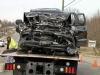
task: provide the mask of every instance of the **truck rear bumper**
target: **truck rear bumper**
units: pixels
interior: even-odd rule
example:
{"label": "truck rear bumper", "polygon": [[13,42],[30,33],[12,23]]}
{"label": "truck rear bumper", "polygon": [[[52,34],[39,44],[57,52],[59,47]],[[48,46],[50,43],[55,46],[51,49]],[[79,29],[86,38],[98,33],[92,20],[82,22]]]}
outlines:
{"label": "truck rear bumper", "polygon": [[[60,65],[60,63],[54,64],[56,63],[45,63],[47,62],[40,64],[42,63],[36,62],[31,62],[24,64],[26,63],[14,63],[16,66],[14,71],[13,69],[13,75],[76,75],[77,71],[77,61],[74,61],[74,65],[69,65],[71,66],[66,65],[68,66],[64,65]],[[11,67],[11,66],[8,68],[7,66],[7,69],[9,69],[10,71]],[[73,62],[68,62],[71,64],[73,64]],[[8,64],[6,64],[5,69],[6,67]],[[9,64],[9,66],[10,65],[12,64]]]}

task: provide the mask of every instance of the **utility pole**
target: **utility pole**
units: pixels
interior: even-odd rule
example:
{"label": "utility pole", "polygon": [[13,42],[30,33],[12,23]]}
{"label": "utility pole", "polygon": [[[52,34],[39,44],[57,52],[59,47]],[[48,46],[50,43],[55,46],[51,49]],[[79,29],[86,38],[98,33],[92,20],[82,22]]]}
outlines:
{"label": "utility pole", "polygon": [[62,11],[64,11],[64,0],[62,0]]}

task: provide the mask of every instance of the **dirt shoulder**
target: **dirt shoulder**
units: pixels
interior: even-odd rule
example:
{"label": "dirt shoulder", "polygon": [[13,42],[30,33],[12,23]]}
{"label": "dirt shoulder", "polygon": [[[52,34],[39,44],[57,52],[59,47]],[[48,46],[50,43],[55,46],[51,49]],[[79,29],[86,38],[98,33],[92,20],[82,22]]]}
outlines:
{"label": "dirt shoulder", "polygon": [[84,56],[93,57],[95,57],[100,58],[100,53],[98,49],[94,48],[84,47],[80,47],[82,48],[78,49],[79,53]]}

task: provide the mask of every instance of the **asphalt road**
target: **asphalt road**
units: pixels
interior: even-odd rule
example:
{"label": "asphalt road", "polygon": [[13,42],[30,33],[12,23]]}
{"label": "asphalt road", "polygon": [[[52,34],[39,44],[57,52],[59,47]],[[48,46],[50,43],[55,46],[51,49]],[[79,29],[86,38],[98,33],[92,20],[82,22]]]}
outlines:
{"label": "asphalt road", "polygon": [[[78,67],[77,75],[100,75],[100,66],[98,67],[93,67],[91,63],[90,64],[91,61],[89,57],[84,57],[83,60],[83,62],[79,62]],[[12,71],[5,71],[4,73],[0,73],[0,75],[12,75]],[[11,37],[14,38],[17,42],[19,38],[19,35],[16,33]],[[2,58],[2,60],[0,62],[1,63],[5,63],[6,61],[6,57],[2,57],[0,57],[0,59]],[[5,48],[0,48],[0,51],[3,49]],[[98,59],[99,60],[100,62],[100,59]],[[92,59],[92,58],[91,57],[91,59]],[[84,60],[85,60],[85,61],[84,62]],[[89,61],[90,61],[90,62],[89,63]]]}

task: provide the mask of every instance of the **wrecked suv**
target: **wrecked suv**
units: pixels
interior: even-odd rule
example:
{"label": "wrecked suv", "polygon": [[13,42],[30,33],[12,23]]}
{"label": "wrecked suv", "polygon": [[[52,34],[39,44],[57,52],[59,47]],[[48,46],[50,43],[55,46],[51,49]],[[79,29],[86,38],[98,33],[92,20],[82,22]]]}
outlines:
{"label": "wrecked suv", "polygon": [[86,21],[85,17],[83,13],[81,13],[75,14],[77,13],[64,12],[58,9],[46,8],[40,8],[42,9],[38,9],[30,10],[30,12],[24,12],[24,19],[23,21],[19,19],[17,20],[16,21],[16,31],[20,34],[20,38],[18,44],[19,46],[18,53],[30,53],[47,54],[55,54],[60,55],[58,54],[67,55],[74,55],[78,53],[77,49],[76,48],[81,46],[85,46],[87,42],[87,29],[86,24],[85,26]]}

